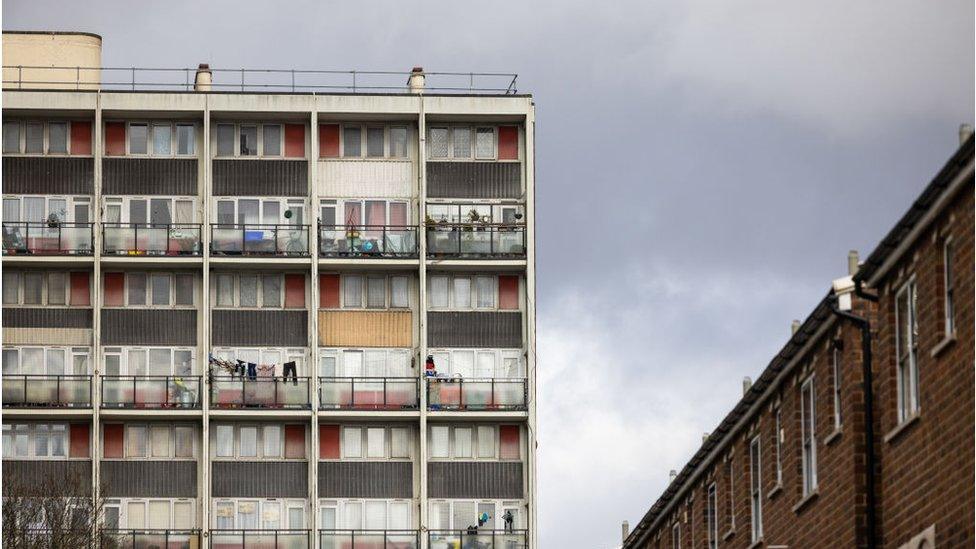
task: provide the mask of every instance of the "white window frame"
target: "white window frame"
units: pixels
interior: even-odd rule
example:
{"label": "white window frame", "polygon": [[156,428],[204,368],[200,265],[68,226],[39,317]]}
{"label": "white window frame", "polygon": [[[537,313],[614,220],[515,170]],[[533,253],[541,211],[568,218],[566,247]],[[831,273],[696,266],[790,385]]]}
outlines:
{"label": "white window frame", "polygon": [[[339,461],[361,461],[365,462],[388,461],[395,461],[400,462],[412,460],[415,453],[415,430],[405,425],[381,425],[364,423],[362,424],[354,423],[352,424],[341,424],[340,429],[340,456]],[[368,439],[370,429],[383,429],[383,456],[369,456]],[[407,456],[393,456],[393,435],[394,431],[406,432]],[[347,454],[346,439],[347,432],[354,437],[354,430],[359,430],[361,455]],[[322,461],[336,461],[332,459]]]}
{"label": "white window frame", "polygon": [[[412,301],[409,282],[410,277],[406,275],[364,272],[352,274],[340,274],[340,286],[339,290],[340,300],[339,309],[348,310],[409,310],[412,305]],[[384,279],[385,288],[384,305],[380,307],[370,307],[368,301],[369,292],[368,283],[371,278],[375,279],[380,278]],[[392,282],[394,278],[408,278],[407,297],[408,301],[406,306],[393,307],[393,295]],[[346,280],[356,278],[361,280],[359,303],[348,303],[345,288]]]}
{"label": "white window frame", "polygon": [[[80,223],[75,218],[76,208],[82,206],[86,207],[87,223],[92,223],[92,197],[83,195],[10,195],[6,194],[2,197],[6,205],[6,201],[17,201],[17,220],[4,219],[4,222],[17,223],[29,222],[34,223],[44,223],[53,214],[58,213],[52,211],[52,202],[65,201],[65,210],[59,218],[62,223]],[[44,199],[44,219],[38,220],[25,221],[25,199]]]}
{"label": "white window frame", "polygon": [[942,243],[943,263],[943,300],[944,322],[944,332],[947,339],[955,336],[956,330],[956,312],[954,278],[952,275],[952,270],[955,259],[955,252],[952,237],[951,236],[944,238]]}
{"label": "white window frame", "polygon": [[[17,151],[4,151],[3,156],[69,156],[73,154],[71,148],[71,120],[60,120],[56,119],[46,120],[21,120],[4,120],[2,124],[6,127],[9,124],[15,124],[19,126],[19,145]],[[42,151],[39,153],[26,153],[26,128],[28,124],[42,124]],[[66,140],[65,152],[50,152],[50,124],[65,124]],[[83,156],[92,156],[91,152]]]}
{"label": "white window frame", "polygon": [[[339,124],[339,136],[340,146],[338,159],[375,161],[384,160],[409,159],[411,154],[410,135],[410,126],[401,124],[361,123],[352,122]],[[367,134],[369,129],[379,129],[383,129],[383,154],[371,157],[368,153],[368,139]],[[356,156],[346,156],[346,128],[355,128],[360,130],[360,154]],[[392,129],[406,129],[405,154],[394,156],[392,149]]]}
{"label": "white window frame", "polygon": [[[395,348],[331,347],[319,349],[318,373],[319,377],[332,377],[341,378],[345,377],[362,378],[389,378],[412,377],[416,376],[411,363],[412,348]],[[384,353],[384,373],[380,376],[366,375],[366,353]],[[347,371],[345,356],[352,353],[362,353],[362,372],[355,372]],[[334,362],[334,375],[324,375],[322,371],[323,367],[323,360],[327,358],[332,358]]]}
{"label": "white window frame", "polygon": [[428,500],[429,517],[432,517],[427,528],[434,530],[442,530],[446,528],[437,528],[435,506],[442,506],[447,510],[448,524],[446,530],[463,531],[470,525],[466,524],[460,525],[454,523],[456,505],[471,505],[477,513],[479,506],[490,505],[494,506],[494,514],[492,518],[495,522],[495,530],[504,530],[502,518],[506,509],[514,509],[518,511],[513,526],[516,531],[525,529],[523,522],[526,515],[525,501],[520,500],[482,499],[453,499],[433,498]]}
{"label": "white window frame", "polygon": [[[104,452],[104,444],[101,445],[101,459],[107,461],[159,461],[163,459],[170,461],[196,461],[200,453],[198,438],[200,437],[200,429],[191,423],[125,422],[126,423],[111,422],[107,424],[123,425],[123,457],[119,458],[105,457]],[[144,429],[146,438],[146,455],[141,456],[129,454],[129,443],[130,429]],[[167,429],[169,439],[167,456],[154,456],[152,450],[152,430]],[[192,449],[192,456],[177,456],[176,446],[177,438],[176,429],[192,429],[191,439]]]}
{"label": "white window frame", "polygon": [[830,347],[831,355],[832,383],[833,421],[834,430],[839,431],[842,427],[842,394],[841,363],[842,353],[839,342],[833,342]]}
{"label": "white window frame", "polygon": [[[105,275],[121,273],[124,275],[123,294],[124,305],[103,306],[107,308],[126,308],[153,309],[157,310],[164,309],[195,309],[197,305],[197,288],[198,284],[196,276],[189,272],[171,271],[124,271],[112,270],[102,273],[101,289],[104,295],[105,281]],[[151,283],[153,275],[161,275],[169,277],[169,305],[153,305],[152,300],[153,289]],[[193,304],[176,304],[176,279],[177,275],[191,275],[193,282]],[[144,304],[131,303],[129,299],[130,295],[129,290],[130,280],[133,275],[141,275],[146,277],[146,299]]]}
{"label": "white window frame", "polygon": [[[308,211],[308,204],[304,198],[274,197],[236,196],[216,196],[212,202],[213,206],[212,211],[214,224],[219,227],[242,226],[260,226],[275,225],[285,227],[305,227],[309,225],[306,215]],[[245,200],[258,201],[258,221],[254,223],[239,223],[240,203]],[[220,203],[232,202],[233,208],[233,221],[229,223],[219,221],[218,215]],[[263,208],[270,203],[276,203],[278,211],[277,220],[273,223],[264,223],[265,212]],[[294,209],[301,211],[301,224],[293,222],[298,220],[294,217],[290,218],[285,216],[286,212]]]}
{"label": "white window frame", "polygon": [[[465,462],[474,461],[507,462],[522,461],[524,442],[521,438],[523,430],[519,429],[519,457],[515,459],[501,457],[501,448],[500,427],[512,425],[507,423],[466,423],[462,424],[429,424],[427,430],[428,444],[433,445],[433,431],[435,427],[448,429],[447,451],[448,449],[448,457],[440,457],[428,456],[428,461],[461,461]],[[459,429],[468,429],[471,433],[471,456],[458,456],[456,432]],[[492,440],[491,454],[483,456],[481,447],[480,434],[480,429],[490,429]]]}
{"label": "white window frame", "polygon": [[784,440],[784,435],[782,425],[781,408],[777,407],[775,411],[775,442],[776,464],[776,480],[777,486],[781,486],[783,478],[782,455],[782,447]]}
{"label": "white window frame", "polygon": [[[215,461],[282,462],[303,462],[308,461],[310,444],[309,429],[303,424],[305,435],[305,455],[300,458],[285,458],[285,426],[300,425],[295,422],[242,422],[238,423],[218,422],[214,426],[210,441],[211,459]],[[217,427],[233,427],[232,456],[218,456]],[[244,456],[241,449],[241,429],[256,429],[255,448],[256,456]],[[265,455],[266,444],[265,439],[269,428],[277,427],[279,455]]]}
{"label": "white window frame", "polygon": [[[169,502],[169,525],[166,529],[182,530],[187,529],[194,529],[197,522],[196,503],[195,499],[189,498],[113,498],[106,501],[104,505],[106,509],[113,508],[118,511],[118,530],[150,530],[147,523],[141,528],[128,524],[128,510],[130,504],[143,505],[145,518],[148,518],[148,509],[149,503]],[[189,505],[192,524],[188,527],[176,524],[176,505]]]}
{"label": "white window frame", "polygon": [[762,500],[762,471],[761,440],[761,436],[755,436],[750,443],[750,477],[751,539],[753,543],[758,543],[763,537]]}
{"label": "white window frame", "polygon": [[817,472],[817,455],[816,422],[816,407],[815,376],[811,375],[800,385],[801,425],[802,491],[804,497],[808,496],[817,490],[818,485]]}
{"label": "white window frame", "polygon": [[[150,219],[152,212],[151,201],[165,200],[170,203],[171,220],[170,224],[192,224],[197,222],[197,200],[195,196],[147,196],[108,196],[104,197],[106,214],[103,219],[104,223],[134,224],[139,226],[164,225]],[[132,223],[131,218],[131,205],[133,201],[142,201],[146,202],[147,221],[143,223]],[[191,202],[191,221],[176,221],[176,204],[182,202]],[[108,208],[119,208],[119,222],[107,221],[109,217]]]}
{"label": "white window frame", "polygon": [[[242,272],[238,271],[215,271],[213,275],[214,283],[211,284],[211,298],[214,309],[267,310],[301,310],[308,307],[285,307],[286,296],[285,281],[285,274],[302,274],[305,279],[305,302],[308,303],[308,277],[303,273],[255,271]],[[256,305],[242,306],[241,291],[241,276],[254,276],[258,279],[257,288]],[[231,275],[233,282],[233,305],[218,304],[219,289],[216,280],[216,276]],[[264,280],[266,276],[273,276],[279,279],[278,306],[266,306],[264,302]]]}
{"label": "white window frame", "polygon": [[[257,355],[260,364],[277,364],[275,375],[283,375],[283,363],[292,361],[296,363],[297,377],[305,377],[306,350],[302,348],[286,347],[216,347],[211,350],[214,357],[231,362],[236,362],[237,358],[242,355],[253,357]],[[277,355],[277,361],[271,359]],[[243,358],[240,360],[249,361]]]}
{"label": "white window frame", "polygon": [[[121,376],[140,375],[152,376],[163,375],[179,377],[197,375],[196,347],[180,346],[171,347],[163,346],[104,346],[103,351],[103,362],[101,375],[117,375]],[[149,355],[152,350],[168,350],[170,355],[169,374],[134,374],[129,372],[128,358],[131,350],[137,352],[141,351],[146,353],[146,369],[149,370]],[[177,371],[176,352],[190,352],[191,368],[190,373],[181,373]],[[108,374],[105,366],[108,357],[118,357],[119,365],[119,374]]]}
{"label": "white window frame", "polygon": [[[469,379],[526,379],[525,365],[521,352],[516,349],[459,348],[431,348],[427,352],[434,357],[437,374],[442,374],[452,377],[464,378],[463,372],[455,371],[455,365],[458,354],[473,354],[472,375],[478,369],[478,358],[483,355],[492,355],[494,358],[492,375],[487,376],[471,375]],[[515,376],[505,376],[505,365],[507,360],[515,360],[517,363]]]}
{"label": "white window frame", "polygon": [[718,510],[717,487],[714,481],[707,487],[706,508],[706,531],[707,547],[710,549],[717,549],[719,541],[718,532]]}
{"label": "white window frame", "polygon": [[[497,311],[501,310],[510,311],[521,310],[521,303],[519,309],[500,309],[499,300],[499,275],[495,273],[476,273],[453,274],[447,273],[433,273],[427,276],[427,309],[437,311]],[[431,295],[433,291],[433,280],[435,279],[447,279],[447,306],[438,306],[433,304]],[[470,302],[466,304],[458,302],[455,290],[455,283],[456,279],[468,279],[470,283],[469,296]],[[491,279],[490,289],[492,306],[488,307],[479,306],[480,300],[480,292],[478,280],[484,278]]]}
{"label": "white window frame", "polygon": [[[430,140],[431,131],[438,129],[447,129],[447,156],[443,157],[434,157],[428,148],[427,160],[440,161],[498,161],[498,125],[487,124],[433,124],[428,129],[427,138]],[[470,131],[470,154],[467,156],[455,156],[455,144],[454,133],[456,129],[465,129]],[[479,128],[481,130],[490,129],[493,136],[492,141],[492,154],[489,156],[479,156],[477,149],[477,136]]]}
{"label": "white window frame", "polygon": [[[17,276],[16,288],[17,300],[8,302],[4,301],[3,306],[23,306],[33,308],[91,308],[91,272],[79,270],[43,270],[7,268],[3,271],[4,279],[8,276]],[[71,277],[72,273],[84,273],[88,275],[89,283],[89,305],[72,305],[72,292]],[[43,280],[41,288],[41,303],[33,303],[29,304],[25,302],[26,289],[25,274],[41,273]],[[64,275],[64,289],[65,303],[61,304],[50,303],[51,275],[56,273]]]}
{"label": "white window frame", "polygon": [[[285,129],[286,123],[282,121],[213,121],[213,129],[211,137],[212,155],[213,159],[273,159],[296,160],[306,160],[307,153],[301,157],[286,157],[285,152]],[[256,147],[257,153],[253,155],[243,155],[240,150],[241,136],[241,130],[243,126],[256,128]],[[233,126],[233,155],[219,155],[218,135],[219,126]],[[279,126],[279,155],[265,154],[264,138],[264,126]]]}
{"label": "white window frame", "polygon": [[[90,460],[89,456],[70,458],[70,434],[71,424],[64,422],[50,422],[14,421],[2,423],[2,444],[4,460],[58,461],[75,460]],[[36,451],[36,441],[43,434],[48,439],[46,455],[39,455]],[[51,440],[56,433],[60,433],[63,455],[54,455]],[[26,436],[27,454],[17,455],[15,439],[21,436]]]}
{"label": "white window frame", "polygon": [[[127,157],[142,158],[191,158],[196,157],[196,145],[198,124],[191,122],[169,121],[163,120],[138,119],[125,121],[117,120],[109,120],[105,123],[123,123],[125,128],[125,149]],[[132,153],[131,148],[131,129],[132,125],[144,125],[147,129],[147,140],[146,153]],[[170,152],[166,154],[157,154],[154,149],[155,139],[155,132],[157,127],[170,127]],[[178,154],[178,128],[182,126],[192,126],[192,152],[188,154]]]}
{"label": "white window frame", "polygon": [[[895,325],[897,397],[897,417],[899,425],[919,414],[920,408],[918,381],[919,377],[918,368],[918,326],[917,289],[916,280],[913,275],[896,293],[895,302]],[[908,307],[908,319],[904,318],[905,312],[900,309],[904,298]],[[907,321],[908,325],[904,328],[902,323]],[[907,333],[908,341],[902,341]]]}
{"label": "white window frame", "polygon": [[[319,506],[318,528],[325,530],[350,530],[353,526],[347,520],[349,511],[358,507],[360,514],[358,523],[363,527],[357,530],[365,530],[366,522],[366,503],[386,503],[386,525],[384,529],[389,530],[412,530],[414,522],[414,505],[412,500],[396,498],[385,499],[375,498],[364,498],[360,499],[350,498],[319,499]],[[405,508],[408,521],[406,526],[394,524],[392,520],[394,506]],[[332,509],[336,523],[333,528],[327,528],[324,524],[324,517],[323,510]]]}
{"label": "white window frame", "polygon": [[308,525],[308,518],[309,514],[307,500],[291,498],[245,498],[213,498],[212,517],[212,530],[219,530],[217,524],[218,514],[217,510],[218,506],[230,504],[233,509],[232,529],[242,529],[244,525],[240,522],[241,511],[241,504],[253,504],[256,522],[255,529],[263,529],[263,517],[266,506],[278,508],[278,530],[287,530],[288,511],[292,509],[301,508],[303,516],[303,528]]}
{"label": "white window frame", "polygon": [[[4,375],[91,375],[92,371],[91,347],[20,345],[4,345],[2,349],[5,355],[9,351],[17,351],[17,371],[4,372]],[[42,351],[45,372],[23,372],[24,350],[38,350]],[[64,353],[64,372],[60,374],[46,372],[48,364],[48,353],[58,351]],[[86,373],[73,373],[74,357],[84,357],[86,365]]]}

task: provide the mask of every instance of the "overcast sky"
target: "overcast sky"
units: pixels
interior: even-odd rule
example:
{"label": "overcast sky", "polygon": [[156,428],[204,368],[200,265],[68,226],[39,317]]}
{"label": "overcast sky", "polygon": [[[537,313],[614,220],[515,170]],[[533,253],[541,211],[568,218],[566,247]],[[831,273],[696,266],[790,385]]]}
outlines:
{"label": "overcast sky", "polygon": [[870,251],[954,150],[959,123],[974,121],[973,0],[788,2],[764,0],[437,2],[256,2],[174,1],[169,2],[4,0],[3,29],[90,31],[104,36],[103,65],[191,67],[202,61],[222,67],[406,70],[418,64],[430,70],[519,72],[519,90],[534,94],[537,105],[540,529],[543,548],[607,548],[619,543],[621,520],[637,521],[665,487],[670,469],[679,469],[740,396],[742,376],[756,377],[788,337],[791,318],[804,318],[836,277],[845,275],[847,250]]}

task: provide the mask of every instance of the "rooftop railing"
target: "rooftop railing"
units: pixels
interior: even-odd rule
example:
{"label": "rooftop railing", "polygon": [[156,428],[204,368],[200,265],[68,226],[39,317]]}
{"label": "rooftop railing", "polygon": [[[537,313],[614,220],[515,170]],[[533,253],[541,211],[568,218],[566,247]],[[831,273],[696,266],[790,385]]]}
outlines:
{"label": "rooftop railing", "polygon": [[468,411],[483,410],[506,411],[521,411],[527,409],[528,391],[527,379],[521,378],[470,378],[428,377],[427,390],[428,409],[433,410],[461,410]]}
{"label": "rooftop railing", "polygon": [[[407,80],[414,73],[402,71],[386,71],[208,68],[212,78],[211,89],[216,92],[313,93],[405,93],[409,91]],[[60,66],[56,67],[3,65],[3,89],[50,89],[154,91],[193,91],[198,68],[103,67],[95,68]],[[509,95],[517,93],[517,73],[449,72],[432,71],[423,73],[425,77],[424,92],[444,94],[478,94]]]}
{"label": "rooftop railing", "polygon": [[91,255],[93,251],[93,223],[59,222],[2,222],[2,237],[3,255],[19,255],[23,254],[42,255]]}
{"label": "rooftop railing", "polygon": [[91,408],[92,396],[92,375],[2,374],[2,395],[4,408],[17,407],[84,408]]}
{"label": "rooftop railing", "polygon": [[379,258],[383,257],[396,258],[413,258],[418,256],[417,226],[343,225],[319,225],[320,257],[348,257]]}
{"label": "rooftop railing", "polygon": [[245,224],[211,224],[211,253],[215,255],[292,256],[309,256],[309,225]]}
{"label": "rooftop railing", "polygon": [[210,529],[209,534],[209,549],[310,549],[312,545],[311,530],[289,529],[239,529],[235,530],[227,529]]}
{"label": "rooftop railing", "polygon": [[145,529],[104,529],[99,532],[99,549],[197,549],[200,545],[200,531],[195,529],[179,530]]}
{"label": "rooftop railing", "polygon": [[451,531],[447,530],[428,530],[428,545],[429,549],[476,548],[481,549],[524,549],[528,547],[528,534],[526,530],[486,530],[480,529],[476,531],[460,530]]}
{"label": "rooftop railing", "polygon": [[438,223],[426,226],[427,242],[427,256],[435,258],[452,258],[473,259],[478,258],[501,259],[511,259],[524,258],[526,254],[526,240],[525,225],[465,223]]}
{"label": "rooftop railing", "polygon": [[200,404],[201,376],[101,375],[101,408],[140,409],[198,409]]}
{"label": "rooftop railing", "polygon": [[369,378],[360,377],[319,377],[319,409],[324,410],[415,410],[419,408],[419,379],[414,377]]}
{"label": "rooftop railing", "polygon": [[320,529],[318,533],[320,549],[418,549],[420,545],[419,531],[415,530],[334,530]]}
{"label": "rooftop railing", "polygon": [[195,256],[202,255],[201,242],[201,224],[158,224],[122,223],[102,223],[103,252],[108,255]]}
{"label": "rooftop railing", "polygon": [[310,377],[286,378],[259,376],[254,377],[215,375],[210,378],[210,405],[215,408],[254,408],[277,409],[307,409],[311,408],[310,387]]}

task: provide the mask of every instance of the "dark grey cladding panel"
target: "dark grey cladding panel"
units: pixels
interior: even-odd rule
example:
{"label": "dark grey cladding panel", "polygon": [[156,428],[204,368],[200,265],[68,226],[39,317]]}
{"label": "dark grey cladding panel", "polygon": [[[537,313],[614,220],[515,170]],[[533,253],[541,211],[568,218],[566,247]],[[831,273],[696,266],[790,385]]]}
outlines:
{"label": "dark grey cladding panel", "polygon": [[384,498],[413,498],[413,464],[409,462],[386,461],[378,462],[362,461],[358,462],[321,461],[318,465],[318,481],[319,497]]}
{"label": "dark grey cladding panel", "polygon": [[106,345],[197,345],[197,309],[116,309],[101,310],[101,344]]}
{"label": "dark grey cladding panel", "polygon": [[213,345],[226,345],[230,346],[245,345],[308,346],[308,315],[306,310],[213,310],[212,317]]}
{"label": "dark grey cladding panel", "polygon": [[237,159],[215,159],[212,166],[213,196],[288,196],[305,197],[308,192],[308,162],[304,160],[259,160]]}
{"label": "dark grey cladding panel", "polygon": [[428,463],[428,496],[434,498],[508,498],[517,499],[523,497],[523,468],[521,462],[438,462]]}
{"label": "dark grey cladding panel", "polygon": [[93,320],[93,313],[91,308],[41,308],[19,307],[3,307],[2,322],[4,328],[92,328]]}
{"label": "dark grey cladding panel", "polygon": [[148,195],[193,196],[198,195],[198,176],[197,159],[193,158],[104,158],[102,162],[102,195]]}
{"label": "dark grey cladding panel", "polygon": [[308,497],[308,462],[280,461],[254,462],[216,461],[212,465],[212,497],[290,497],[303,498]]}
{"label": "dark grey cladding panel", "polygon": [[4,157],[2,168],[3,192],[7,194],[54,194],[81,195],[93,193],[93,181],[94,159],[89,157],[51,156],[26,156],[22,157]]}
{"label": "dark grey cladding panel", "polygon": [[36,460],[32,461],[4,459],[2,464],[3,494],[6,498],[14,492],[40,496],[49,495],[60,495],[66,492],[76,492],[68,495],[91,495],[91,460]]}
{"label": "dark grey cladding panel", "polygon": [[430,347],[479,347],[502,348],[520,348],[522,344],[522,312],[428,312],[428,338]]}
{"label": "dark grey cladding panel", "polygon": [[428,198],[464,198],[479,199],[502,198],[518,198],[522,195],[521,162],[430,162],[426,162]]}
{"label": "dark grey cladding panel", "polygon": [[186,498],[197,496],[197,469],[198,465],[196,461],[108,461],[102,460],[101,465],[101,482],[105,487],[104,495],[110,497],[163,497]]}

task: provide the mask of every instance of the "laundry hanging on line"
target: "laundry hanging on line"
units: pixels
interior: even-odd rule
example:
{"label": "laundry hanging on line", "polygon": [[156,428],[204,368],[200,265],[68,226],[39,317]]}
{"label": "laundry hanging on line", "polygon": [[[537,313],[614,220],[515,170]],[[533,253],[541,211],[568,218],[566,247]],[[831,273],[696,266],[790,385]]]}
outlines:
{"label": "laundry hanging on line", "polygon": [[[247,374],[248,378],[253,379],[257,377],[274,377],[277,370],[277,363],[263,364],[250,363],[240,360],[233,361],[220,359],[211,354],[209,357],[209,362],[211,373],[216,369],[223,370],[228,375],[232,376],[239,375],[242,377]],[[286,364],[294,364],[292,362]]]}

